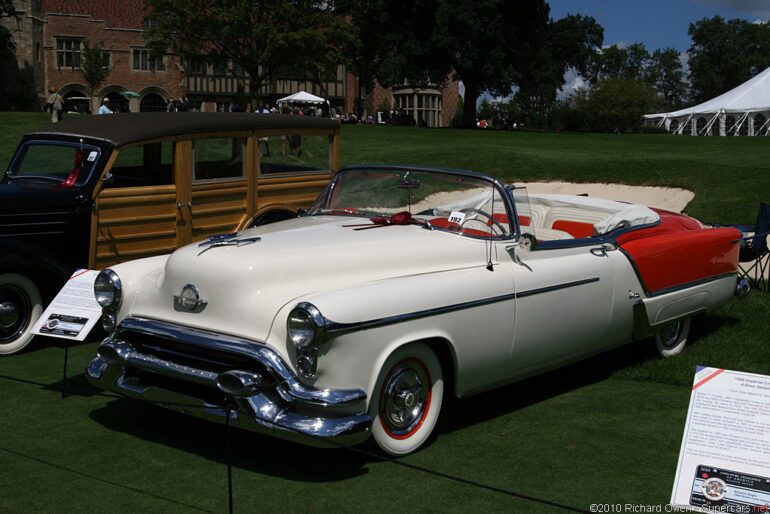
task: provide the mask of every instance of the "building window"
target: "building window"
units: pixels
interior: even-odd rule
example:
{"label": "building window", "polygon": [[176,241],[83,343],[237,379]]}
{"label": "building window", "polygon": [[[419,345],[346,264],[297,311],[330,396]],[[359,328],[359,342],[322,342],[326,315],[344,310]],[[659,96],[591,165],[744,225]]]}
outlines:
{"label": "building window", "polygon": [[436,127],[441,127],[441,112],[442,108],[441,95],[440,91],[436,89],[422,89],[418,90],[409,88],[405,88],[400,90],[394,91],[394,97],[396,106],[398,110],[414,119],[419,126]]}
{"label": "building window", "polygon": [[66,68],[79,69],[80,67],[81,44],[82,40],[79,38],[56,38],[56,44],[57,66],[60,68]]}
{"label": "building window", "polygon": [[162,71],[165,69],[162,57],[153,58],[149,50],[145,49],[132,49],[132,54],[133,70],[138,71]]}
{"label": "building window", "polygon": [[189,73],[192,75],[205,75],[206,71],[206,64],[204,60],[200,58],[192,58],[189,62]]}
{"label": "building window", "polygon": [[227,64],[223,62],[215,62],[213,65],[213,71],[214,75],[221,76],[223,76],[227,74]]}

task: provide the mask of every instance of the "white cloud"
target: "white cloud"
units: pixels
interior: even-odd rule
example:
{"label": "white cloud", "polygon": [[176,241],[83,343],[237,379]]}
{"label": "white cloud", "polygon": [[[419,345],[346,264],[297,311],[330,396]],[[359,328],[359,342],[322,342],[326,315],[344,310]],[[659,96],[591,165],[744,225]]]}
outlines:
{"label": "white cloud", "polygon": [[602,46],[602,50],[613,46],[617,46],[619,48],[627,48],[630,44],[626,41],[621,40],[615,43],[609,44],[605,44]]}
{"label": "white cloud", "polygon": [[557,91],[557,98],[560,100],[564,100],[570,96],[583,89],[588,89],[590,86],[586,80],[572,67],[565,72],[564,79],[564,85]]}

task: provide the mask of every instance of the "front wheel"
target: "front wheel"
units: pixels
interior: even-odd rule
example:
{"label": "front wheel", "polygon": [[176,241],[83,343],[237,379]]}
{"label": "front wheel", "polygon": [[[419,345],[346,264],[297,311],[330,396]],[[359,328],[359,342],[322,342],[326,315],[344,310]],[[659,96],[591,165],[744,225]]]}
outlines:
{"label": "front wheel", "polygon": [[663,357],[670,357],[681,353],[686,344],[691,322],[691,318],[685,318],[665,324],[655,333],[654,339],[658,353]]}
{"label": "front wheel", "polygon": [[427,440],[436,424],[442,404],[444,387],[441,365],[434,352],[424,343],[414,343],[399,348],[389,356],[379,375],[370,404],[370,413],[373,419],[372,431],[375,442],[386,453],[396,456],[406,455],[416,450]]}
{"label": "front wheel", "polygon": [[32,326],[42,314],[43,307],[40,293],[36,285],[29,279],[22,275],[14,273],[0,274],[0,355],[17,353],[33,340]]}

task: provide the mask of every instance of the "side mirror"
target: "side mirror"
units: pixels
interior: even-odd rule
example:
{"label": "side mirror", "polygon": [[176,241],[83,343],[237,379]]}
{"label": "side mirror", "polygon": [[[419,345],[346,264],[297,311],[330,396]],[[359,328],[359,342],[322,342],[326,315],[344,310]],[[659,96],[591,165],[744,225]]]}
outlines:
{"label": "side mirror", "polygon": [[106,184],[110,184],[114,183],[114,178],[113,174],[108,172],[109,173],[106,173],[102,179],[102,181]]}
{"label": "side mirror", "polygon": [[528,233],[524,233],[520,235],[519,240],[511,244],[507,245],[505,248],[506,251],[511,251],[516,248],[520,248],[524,250],[535,250],[537,245],[537,240],[532,234]]}

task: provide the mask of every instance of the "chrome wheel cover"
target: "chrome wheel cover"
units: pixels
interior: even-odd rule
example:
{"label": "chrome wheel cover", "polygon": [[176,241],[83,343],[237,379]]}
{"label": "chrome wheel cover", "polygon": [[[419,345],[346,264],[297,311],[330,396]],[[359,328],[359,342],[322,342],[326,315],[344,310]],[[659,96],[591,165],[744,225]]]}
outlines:
{"label": "chrome wheel cover", "polygon": [[8,284],[0,285],[0,344],[4,344],[14,342],[26,329],[30,321],[31,309],[30,301],[26,293],[20,288],[14,285]]}
{"label": "chrome wheel cover", "polygon": [[385,380],[380,397],[379,412],[382,425],[389,434],[396,438],[406,438],[410,436],[417,430],[424,420],[430,406],[431,390],[431,378],[426,368],[420,361],[413,359],[408,359],[396,365]]}
{"label": "chrome wheel cover", "polygon": [[682,325],[682,321],[677,321],[677,322],[666,325],[659,330],[658,338],[662,346],[668,349],[672,348],[678,344],[680,337]]}

